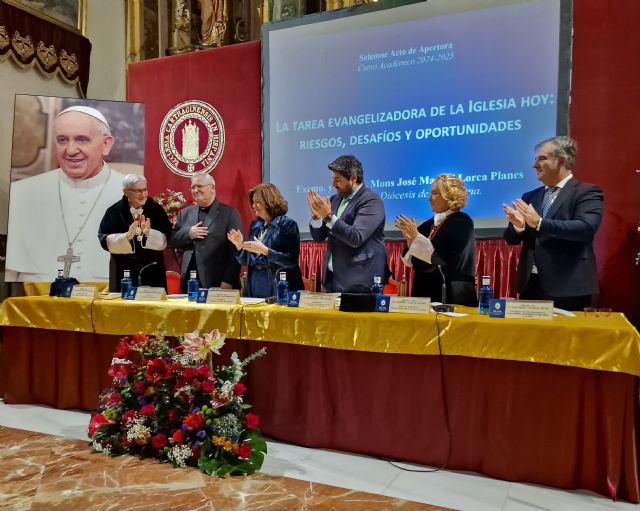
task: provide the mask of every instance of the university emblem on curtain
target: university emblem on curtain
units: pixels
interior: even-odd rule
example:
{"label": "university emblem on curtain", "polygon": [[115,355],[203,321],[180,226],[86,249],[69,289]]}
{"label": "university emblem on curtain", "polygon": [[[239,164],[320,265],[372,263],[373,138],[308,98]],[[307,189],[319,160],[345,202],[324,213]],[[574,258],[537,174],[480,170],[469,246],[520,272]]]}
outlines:
{"label": "university emblem on curtain", "polygon": [[167,112],[160,126],[159,146],[161,157],[170,170],[178,175],[190,177],[196,175],[210,173],[220,161],[224,150],[225,140],[225,130],[221,116],[213,106],[203,101],[197,100],[191,100],[178,104]]}

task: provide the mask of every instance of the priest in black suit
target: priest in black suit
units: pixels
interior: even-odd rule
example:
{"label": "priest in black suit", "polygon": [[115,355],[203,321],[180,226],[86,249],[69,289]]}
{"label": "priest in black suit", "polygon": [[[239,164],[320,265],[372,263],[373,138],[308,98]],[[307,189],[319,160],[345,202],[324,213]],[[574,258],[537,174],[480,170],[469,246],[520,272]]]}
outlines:
{"label": "priest in black suit", "polygon": [[503,205],[509,224],[503,235],[509,244],[523,244],[518,271],[518,290],[522,299],[542,299],[553,300],[556,307],[568,310],[580,310],[591,305],[594,297],[599,291],[593,240],[602,220],[603,208],[603,194],[600,188],[594,185],[580,182],[574,178],[572,172],[577,152],[576,144],[570,137],[560,136],[541,141],[537,146],[534,164],[538,179],[545,185],[527,193],[510,205]]}
{"label": "priest in black suit", "polygon": [[167,238],[171,235],[172,225],[163,208],[148,196],[147,181],[143,175],[128,174],[123,178],[122,185],[124,194],[121,200],[109,207],[105,213],[99,227],[98,237],[102,248],[110,253],[109,290],[113,292],[120,291],[120,282],[123,277],[124,270],[129,270],[134,286],[138,285],[138,278],[141,270],[147,265],[151,265],[142,272],[141,284],[157,287],[166,287],[166,273],[163,255],[163,251],[167,244]]}
{"label": "priest in black suit", "polygon": [[190,271],[195,270],[202,287],[219,287],[229,289],[240,289],[239,274],[240,266],[235,256],[235,246],[227,239],[227,233],[233,229],[244,232],[238,210],[232,206],[219,202],[216,198],[215,182],[210,174],[194,176],[191,181],[191,191],[196,204],[183,209],[179,212],[175,230],[169,241],[169,245],[174,248],[184,249],[181,271],[183,292],[186,292]]}

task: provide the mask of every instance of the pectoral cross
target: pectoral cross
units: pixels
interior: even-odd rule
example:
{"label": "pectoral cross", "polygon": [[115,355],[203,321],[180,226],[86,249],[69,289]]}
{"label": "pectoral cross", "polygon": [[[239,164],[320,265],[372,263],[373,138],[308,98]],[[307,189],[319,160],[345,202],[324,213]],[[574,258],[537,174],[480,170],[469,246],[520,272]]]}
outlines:
{"label": "pectoral cross", "polygon": [[58,262],[64,262],[64,266],[63,275],[66,279],[69,277],[71,266],[72,263],[80,261],[80,257],[73,254],[73,249],[70,244],[65,255],[62,255],[56,258]]}

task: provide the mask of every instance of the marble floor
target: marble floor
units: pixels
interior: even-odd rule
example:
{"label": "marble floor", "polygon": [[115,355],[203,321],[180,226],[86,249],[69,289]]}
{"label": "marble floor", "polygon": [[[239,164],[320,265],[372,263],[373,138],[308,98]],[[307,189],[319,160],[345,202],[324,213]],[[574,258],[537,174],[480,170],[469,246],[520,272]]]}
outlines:
{"label": "marble floor", "polygon": [[[210,504],[201,508],[229,510],[233,509],[316,510],[376,510],[397,509],[408,510],[449,508],[464,511],[551,511],[640,510],[640,505],[614,501],[587,491],[564,491],[540,486],[515,483],[487,478],[477,474],[448,471],[424,472],[428,468],[407,464],[391,465],[385,461],[365,456],[306,448],[270,441],[268,454],[261,473],[253,478],[257,487],[272,492],[267,499],[254,499],[243,487],[242,479],[236,481],[238,495],[245,496],[239,501],[231,499],[215,507]],[[26,405],[7,405],[0,403],[0,435],[0,458],[3,458],[2,444],[7,444],[7,437],[28,437],[37,445],[43,438],[5,429],[14,428],[85,441],[89,414],[85,412],[58,410],[46,407]],[[80,463],[87,458],[99,457],[102,463],[118,471],[134,469],[140,461],[135,458],[124,457],[113,459],[103,456],[87,454],[84,442],[62,442],[58,452]],[[56,509],[55,501],[43,502],[37,499],[31,507],[8,507],[2,500],[7,489],[16,486],[7,481],[6,458],[0,464],[0,509]],[[167,471],[146,480],[155,482],[175,479],[182,471],[146,459],[154,469],[144,469]],[[218,496],[223,492],[215,480],[206,483],[206,490],[198,491]],[[98,509],[93,502],[80,498],[77,509]],[[129,499],[126,508],[113,499],[109,506],[101,509],[131,509]],[[170,499],[156,504],[156,509],[173,509]],[[186,483],[192,489],[203,485],[198,473],[198,481]],[[198,506],[203,497],[190,495]],[[47,491],[57,488],[53,482]],[[417,506],[415,502],[433,506]],[[72,472],[65,475],[69,478],[75,476]],[[180,504],[174,509],[186,509]],[[188,509],[201,509],[197,506]]]}

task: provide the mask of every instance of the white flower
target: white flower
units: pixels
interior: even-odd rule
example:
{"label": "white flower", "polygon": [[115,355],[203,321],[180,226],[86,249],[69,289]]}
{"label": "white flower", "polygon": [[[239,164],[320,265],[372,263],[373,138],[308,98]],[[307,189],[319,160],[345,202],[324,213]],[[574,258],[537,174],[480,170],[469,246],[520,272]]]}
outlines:
{"label": "white flower", "polygon": [[225,336],[216,329],[208,333],[206,333],[201,337],[198,330],[191,333],[186,333],[182,342],[185,352],[189,353],[194,357],[204,360],[207,359],[210,352],[220,355],[220,349],[224,344]]}

